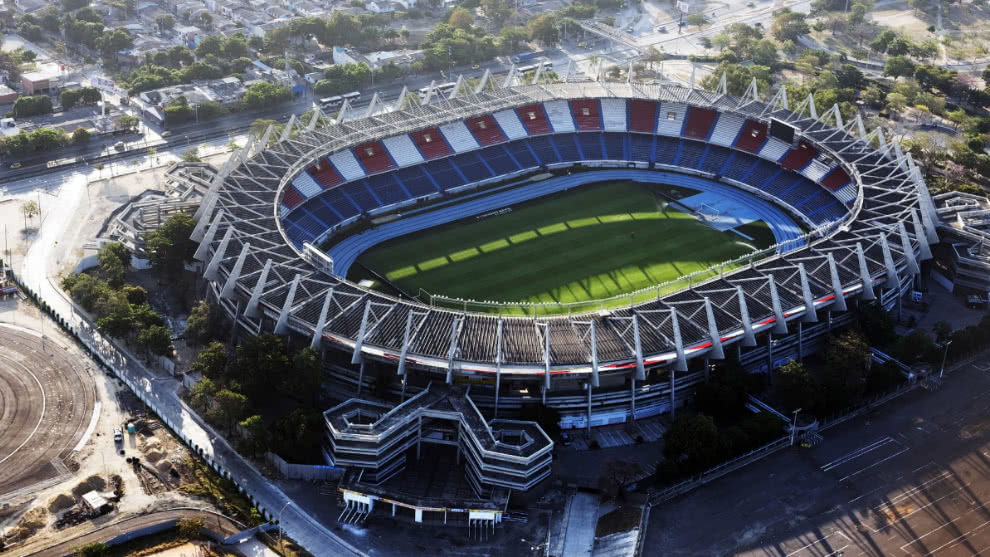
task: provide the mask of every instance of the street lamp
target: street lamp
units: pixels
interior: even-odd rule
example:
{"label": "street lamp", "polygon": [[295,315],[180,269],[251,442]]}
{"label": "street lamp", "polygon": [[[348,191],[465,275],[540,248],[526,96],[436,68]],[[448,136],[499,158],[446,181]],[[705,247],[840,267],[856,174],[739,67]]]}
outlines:
{"label": "street lamp", "polygon": [[292,504],[292,501],[288,501],[280,510],[278,514],[279,536],[279,546],[280,550],[284,553],[283,540],[283,529],[281,525],[281,517],[282,513],[286,507]]}
{"label": "street lamp", "polygon": [[942,363],[939,377],[942,378],[944,373],[945,362],[947,357],[948,346],[952,343],[952,340],[947,340],[944,344],[944,350]]}
{"label": "street lamp", "polygon": [[793,411],[794,416],[791,430],[791,434],[790,445],[793,446],[795,440],[796,430],[797,417],[799,413],[802,409],[800,408]]}

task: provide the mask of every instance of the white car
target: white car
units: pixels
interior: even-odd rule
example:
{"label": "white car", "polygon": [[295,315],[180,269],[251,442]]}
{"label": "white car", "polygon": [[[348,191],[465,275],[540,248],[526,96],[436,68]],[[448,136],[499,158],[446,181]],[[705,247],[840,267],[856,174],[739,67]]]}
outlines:
{"label": "white car", "polygon": [[114,441],[118,443],[123,441],[122,440],[122,432],[121,428],[118,427],[113,429],[113,433]]}

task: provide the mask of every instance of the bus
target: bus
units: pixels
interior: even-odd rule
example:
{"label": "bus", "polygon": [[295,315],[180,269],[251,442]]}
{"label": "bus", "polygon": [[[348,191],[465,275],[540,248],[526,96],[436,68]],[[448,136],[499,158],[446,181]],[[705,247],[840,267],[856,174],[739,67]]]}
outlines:
{"label": "bus", "polygon": [[320,108],[329,109],[336,108],[342,105],[346,99],[352,103],[361,97],[361,93],[357,91],[343,94],[319,99]]}
{"label": "bus", "polygon": [[[437,84],[434,88],[434,93],[442,96],[446,96],[450,92],[456,87],[456,82],[447,82],[445,83]],[[422,100],[426,100],[425,99],[429,90],[429,86],[422,88],[418,90],[419,95]]]}
{"label": "bus", "polygon": [[544,72],[545,71],[551,70],[553,66],[552,62],[549,60],[545,60],[535,64],[520,66],[516,68],[518,74],[524,74],[529,72],[536,71],[542,63]]}

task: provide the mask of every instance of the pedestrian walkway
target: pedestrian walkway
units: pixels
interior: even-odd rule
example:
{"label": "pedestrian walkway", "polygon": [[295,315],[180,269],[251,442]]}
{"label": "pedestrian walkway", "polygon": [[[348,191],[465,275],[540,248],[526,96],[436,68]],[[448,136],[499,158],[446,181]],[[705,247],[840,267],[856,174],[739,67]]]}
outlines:
{"label": "pedestrian walkway", "polygon": [[[599,448],[606,448],[636,444],[637,438],[642,437],[641,442],[652,443],[662,439],[665,429],[659,417],[635,421],[629,428],[625,423],[594,428],[591,433],[591,439],[597,441]],[[589,441],[583,438],[575,438],[573,444],[575,449],[582,450],[590,450]]]}
{"label": "pedestrian walkway", "polygon": [[578,492],[572,498],[569,504],[565,534],[563,555],[570,557],[575,556],[591,556],[594,542],[598,513],[598,498],[588,493]]}

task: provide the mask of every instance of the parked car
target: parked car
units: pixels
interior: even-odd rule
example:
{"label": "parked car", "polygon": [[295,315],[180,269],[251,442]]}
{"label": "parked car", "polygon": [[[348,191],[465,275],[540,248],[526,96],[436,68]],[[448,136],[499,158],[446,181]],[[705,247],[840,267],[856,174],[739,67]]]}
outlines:
{"label": "parked car", "polygon": [[573,441],[571,437],[568,433],[561,433],[560,437],[561,443],[563,446],[567,447],[572,445]]}
{"label": "parked car", "polygon": [[122,437],[122,432],[121,428],[118,427],[113,429],[113,435],[114,441],[118,443],[122,442],[123,438]]}

